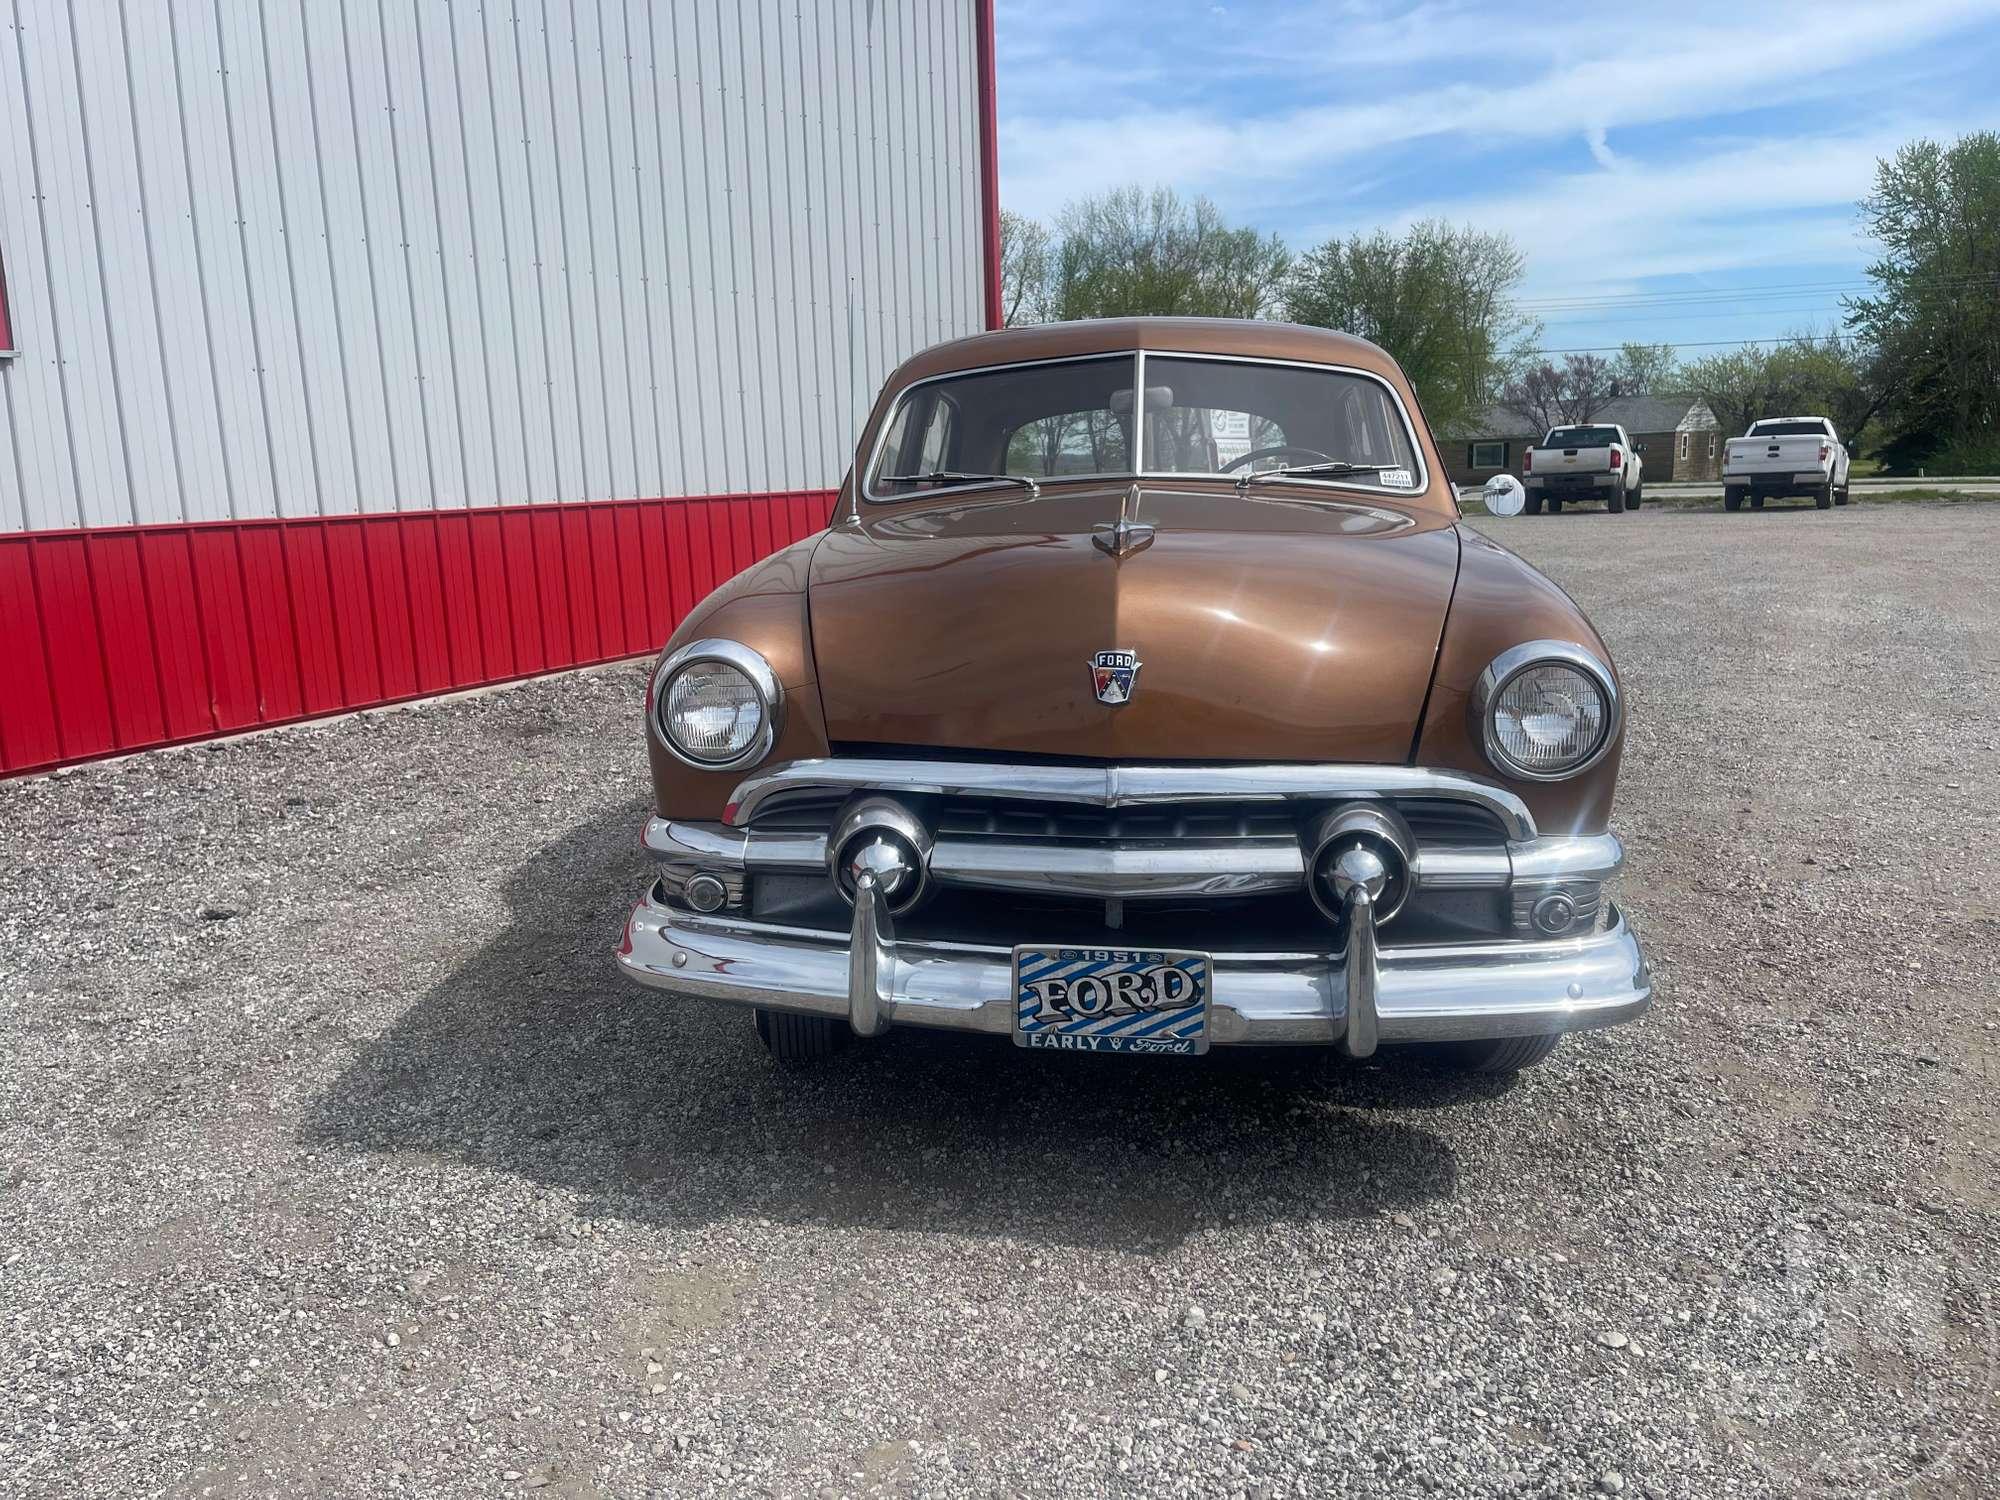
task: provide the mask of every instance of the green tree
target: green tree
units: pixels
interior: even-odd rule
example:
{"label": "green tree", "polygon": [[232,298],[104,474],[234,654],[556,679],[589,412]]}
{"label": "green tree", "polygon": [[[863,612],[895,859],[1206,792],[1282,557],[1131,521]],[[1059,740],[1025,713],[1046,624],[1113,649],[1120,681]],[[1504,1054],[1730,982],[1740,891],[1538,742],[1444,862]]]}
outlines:
{"label": "green tree", "polygon": [[1948,146],[1927,139],[1912,142],[1878,165],[1874,192],[1860,204],[1867,226],[1884,251],[1868,271],[1877,291],[1848,303],[1848,327],[1880,352],[1883,375],[1892,384],[1887,420],[1903,451],[1945,463],[1982,468],[2000,464],[2000,135],[1990,131],[1969,135]]}
{"label": "green tree", "polygon": [[1044,321],[1050,254],[1050,233],[1043,224],[1003,208],[1000,217],[1000,281],[1004,325],[1010,327]]}
{"label": "green tree", "polygon": [[1770,348],[1749,346],[1692,362],[1681,371],[1682,385],[1708,405],[1726,434],[1739,434],[1758,419],[1789,415],[1829,417],[1851,448],[1886,401],[1890,387],[1879,354],[1857,340],[1834,334],[1802,333]]}
{"label": "green tree", "polygon": [[1677,392],[1682,389],[1680,367],[1673,345],[1624,342],[1612,363],[1611,374],[1621,396],[1649,396]]}
{"label": "green tree", "polygon": [[1043,313],[1055,320],[1144,315],[1251,317],[1263,316],[1274,304],[1290,269],[1290,256],[1277,236],[1229,226],[1216,206],[1204,197],[1185,200],[1168,187],[1144,189],[1133,186],[1073,202],[1061,214],[1048,257]]}
{"label": "green tree", "polygon": [[1302,258],[1285,293],[1285,312],[1293,321],[1339,329],[1371,340],[1395,357],[1421,396],[1431,421],[1441,430],[1457,430],[1498,396],[1506,378],[1540,330],[1519,312],[1515,298],[1526,268],[1520,251],[1506,235],[1426,220],[1399,235],[1380,229],[1370,235],[1328,240]]}

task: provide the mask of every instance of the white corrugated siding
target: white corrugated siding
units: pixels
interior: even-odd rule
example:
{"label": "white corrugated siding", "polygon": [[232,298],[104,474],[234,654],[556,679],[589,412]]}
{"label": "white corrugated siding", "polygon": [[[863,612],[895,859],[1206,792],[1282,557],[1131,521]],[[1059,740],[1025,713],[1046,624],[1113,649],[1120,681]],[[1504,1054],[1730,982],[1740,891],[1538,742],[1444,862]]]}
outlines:
{"label": "white corrugated siding", "polygon": [[838,482],[874,386],[908,352],[982,325],[974,0],[0,0],[0,229],[19,357],[0,361],[0,531],[826,487]]}

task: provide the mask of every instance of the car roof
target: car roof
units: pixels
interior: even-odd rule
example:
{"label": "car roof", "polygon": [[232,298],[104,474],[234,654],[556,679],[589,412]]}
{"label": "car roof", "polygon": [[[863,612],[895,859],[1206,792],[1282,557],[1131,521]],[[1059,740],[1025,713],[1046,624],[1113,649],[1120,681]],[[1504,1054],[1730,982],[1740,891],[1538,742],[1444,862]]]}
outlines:
{"label": "car roof", "polygon": [[1001,364],[1139,350],[1267,358],[1356,367],[1397,380],[1401,373],[1392,358],[1377,346],[1361,338],[1323,328],[1258,319],[1137,317],[1063,322],[997,330],[946,341],[919,352],[895,371],[889,383],[896,387],[931,376]]}

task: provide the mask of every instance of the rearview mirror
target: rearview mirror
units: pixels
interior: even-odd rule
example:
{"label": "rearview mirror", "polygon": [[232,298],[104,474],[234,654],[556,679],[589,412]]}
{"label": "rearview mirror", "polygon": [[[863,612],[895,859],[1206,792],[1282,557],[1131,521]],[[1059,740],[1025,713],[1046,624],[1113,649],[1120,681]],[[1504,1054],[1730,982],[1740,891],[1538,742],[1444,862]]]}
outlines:
{"label": "rearview mirror", "polygon": [[1501,473],[1490,478],[1481,489],[1481,498],[1488,512],[1496,516],[1509,517],[1521,514],[1525,505],[1525,489],[1521,482],[1511,474]]}
{"label": "rearview mirror", "polygon": [[1638,454],[1643,455],[1647,450],[1647,445],[1644,443],[1636,443],[1634,446],[1634,452]]}
{"label": "rearview mirror", "polygon": [[[1172,387],[1163,385],[1149,385],[1146,389],[1146,409],[1149,413],[1170,410],[1174,404]],[[1131,388],[1119,388],[1110,393],[1108,405],[1113,413],[1120,416],[1130,415],[1133,407],[1133,392]]]}

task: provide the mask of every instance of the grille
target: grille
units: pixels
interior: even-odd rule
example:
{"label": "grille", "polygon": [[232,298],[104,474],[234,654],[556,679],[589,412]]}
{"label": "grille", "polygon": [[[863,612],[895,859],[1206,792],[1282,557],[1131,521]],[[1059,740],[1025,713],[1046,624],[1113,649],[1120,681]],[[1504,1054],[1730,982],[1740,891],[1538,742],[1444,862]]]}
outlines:
{"label": "grille", "polygon": [[[1302,890],[1190,898],[1127,899],[1114,907],[1101,898],[945,887],[895,923],[900,936],[1007,946],[1022,942],[1118,943],[1212,951],[1327,951],[1345,940]],[[1173,804],[1115,808],[992,797],[906,797],[939,838],[1075,845],[1199,842],[1213,846],[1244,840],[1294,839],[1327,803],[1263,801]],[[1479,889],[1419,891],[1390,928],[1397,943],[1464,940],[1504,934],[1513,915],[1507,892]],[[761,919],[840,931],[852,915],[824,877],[799,873],[757,875],[751,882],[750,910]],[[1505,843],[1505,828],[1496,816],[1476,805],[1438,796],[1391,799],[1421,845],[1495,845]],[[829,829],[846,795],[809,793],[766,808],[755,821],[759,829],[821,832]]]}
{"label": "grille", "polygon": [[940,835],[1110,843],[1176,839],[1220,841],[1261,837],[1288,837],[1296,831],[1295,819],[1283,806],[1266,803],[1242,806],[1219,804],[1107,809],[1054,804],[1020,803],[994,799],[952,799],[939,810],[935,826]]}

